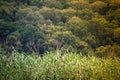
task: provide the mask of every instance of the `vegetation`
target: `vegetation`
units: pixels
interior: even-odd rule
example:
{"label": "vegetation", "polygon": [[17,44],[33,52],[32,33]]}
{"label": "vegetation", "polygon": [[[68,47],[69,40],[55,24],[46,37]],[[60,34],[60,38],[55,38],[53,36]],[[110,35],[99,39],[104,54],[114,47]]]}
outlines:
{"label": "vegetation", "polygon": [[119,80],[120,78],[120,66],[119,68],[120,63],[120,59],[116,57],[113,61],[111,58],[101,58],[91,57],[87,57],[74,53],[69,53],[69,52],[64,54],[63,55],[61,51],[57,51],[59,52],[51,52],[44,55],[43,56],[42,58],[34,55],[30,55],[26,56],[22,53],[17,53],[13,55],[8,59],[7,59],[5,55],[0,55],[0,69],[1,67],[0,74],[0,79],[3,80],[40,80],[100,80],[98,79],[105,80]]}
{"label": "vegetation", "polygon": [[[119,16],[120,8],[120,1],[116,0],[51,0],[19,0],[1,0],[0,3],[0,42],[1,48],[5,50],[6,54],[12,54],[13,51],[20,52],[33,53],[42,54],[45,52],[50,51],[59,50],[63,47],[67,46],[71,46],[72,48],[76,49],[76,51],[86,55],[97,55],[99,51],[98,52],[99,48],[103,48],[104,53],[100,53],[104,56],[103,57],[107,54],[113,53],[113,54],[118,56],[119,55],[120,43],[120,14]],[[109,47],[114,48],[111,53],[107,51],[107,50]],[[107,48],[105,52],[103,47]]]}
{"label": "vegetation", "polygon": [[[53,80],[57,80],[62,79],[60,80],[72,79],[79,80],[77,79],[86,80],[119,80],[120,78],[119,58],[120,58],[120,0],[0,0],[0,79],[5,80],[19,80],[17,79],[26,80],[30,80],[28,79],[35,80],[46,80],[48,79]],[[44,54],[48,52],[48,54]]]}

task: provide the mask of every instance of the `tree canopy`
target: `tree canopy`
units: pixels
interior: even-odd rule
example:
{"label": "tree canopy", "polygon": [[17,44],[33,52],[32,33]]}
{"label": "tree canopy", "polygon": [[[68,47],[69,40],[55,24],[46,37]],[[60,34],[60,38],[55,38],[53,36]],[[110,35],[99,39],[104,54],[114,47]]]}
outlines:
{"label": "tree canopy", "polygon": [[[115,48],[119,49],[120,45],[120,1],[118,0],[0,0],[0,44],[7,54],[9,53],[14,50],[19,52],[34,53],[41,54],[47,51],[58,50],[59,50],[63,47],[70,46],[74,49],[85,54],[93,54],[97,55],[101,54],[104,55],[106,51],[110,48],[117,56],[118,54]],[[102,48],[103,52],[99,50],[101,50]]]}

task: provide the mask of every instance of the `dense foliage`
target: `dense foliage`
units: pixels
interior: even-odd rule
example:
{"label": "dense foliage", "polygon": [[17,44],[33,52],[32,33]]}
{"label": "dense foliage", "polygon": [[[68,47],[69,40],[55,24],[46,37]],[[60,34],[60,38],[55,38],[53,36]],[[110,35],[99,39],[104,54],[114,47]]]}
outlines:
{"label": "dense foliage", "polygon": [[120,62],[120,0],[0,0],[0,80],[120,80],[120,66],[119,68]]}
{"label": "dense foliage", "polygon": [[13,55],[8,59],[5,55],[1,55],[0,53],[0,80],[119,80],[120,78],[120,66],[119,68],[120,63],[120,59],[116,57],[114,60],[110,58],[104,58],[88,57],[83,56],[75,53],[71,53],[67,52],[64,54],[60,51],[58,52],[53,52],[45,54],[42,58],[37,56],[32,55],[28,55],[26,56],[22,53],[17,53]]}
{"label": "dense foliage", "polygon": [[[10,54],[14,51],[19,52],[34,53],[41,54],[47,51],[59,50],[63,47],[71,46],[71,47],[84,54],[95,55],[99,57],[108,56],[120,56],[120,13],[120,1],[118,0],[0,0],[0,43],[1,49],[3,49],[4,50],[6,54]],[[101,55],[103,56],[98,56]]]}

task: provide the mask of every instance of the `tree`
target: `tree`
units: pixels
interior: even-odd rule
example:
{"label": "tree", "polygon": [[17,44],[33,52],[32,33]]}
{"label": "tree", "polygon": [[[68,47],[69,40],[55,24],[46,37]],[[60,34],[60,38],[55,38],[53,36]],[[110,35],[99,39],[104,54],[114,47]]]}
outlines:
{"label": "tree", "polygon": [[114,29],[119,27],[119,23],[118,20],[112,20],[110,24],[111,28],[113,28]]}
{"label": "tree", "polygon": [[111,10],[115,10],[119,8],[120,8],[120,1],[118,0],[110,0],[109,3],[109,7]]}
{"label": "tree", "polygon": [[92,3],[96,1],[101,1],[107,3],[111,0],[86,0],[90,3]]}
{"label": "tree", "polygon": [[95,2],[90,4],[91,9],[95,12],[97,12],[101,14],[105,15],[107,10],[107,4],[105,2],[99,1],[95,1]]}
{"label": "tree", "polygon": [[109,21],[112,22],[113,20],[117,21],[119,26],[120,26],[120,22],[119,24],[120,20],[120,16],[119,12],[120,14],[120,9],[116,9],[118,10],[110,10],[108,11],[106,16]]}
{"label": "tree", "polygon": [[10,34],[9,35],[7,38],[5,48],[7,53],[7,57],[8,57],[15,53],[15,52],[19,52],[21,50],[21,46],[20,37],[21,37],[19,32],[18,31],[14,31],[16,32],[13,32]]}
{"label": "tree", "polygon": [[43,24],[44,22],[44,17],[39,13],[41,12],[39,12],[37,7],[28,7],[24,8],[19,8],[19,9],[16,14],[17,19],[18,18],[17,22],[20,24],[24,25],[29,24],[36,25],[37,26],[39,24]]}
{"label": "tree", "polygon": [[114,28],[114,36],[113,34],[114,38],[114,41],[118,43],[116,44],[119,44],[120,46],[120,28],[116,28],[115,30]]}
{"label": "tree", "polygon": [[15,7],[14,8],[15,3],[14,2],[0,1],[0,19],[4,19],[6,21],[14,21],[14,19]]}
{"label": "tree", "polygon": [[70,0],[58,0],[62,5],[62,9],[66,9],[68,6],[67,2]]}
{"label": "tree", "polygon": [[59,12],[61,12],[61,21],[65,23],[67,20],[71,18],[76,14],[76,10],[75,10],[71,8],[66,8],[68,9],[63,9]]}
{"label": "tree", "polygon": [[80,37],[78,37],[74,35],[73,35],[71,31],[66,31],[62,32],[60,31],[58,32],[58,31],[53,34],[53,36],[54,40],[55,38],[54,45],[56,46],[56,50],[60,50],[62,46],[69,45],[70,47],[70,45],[74,48],[79,48],[80,46],[83,47],[87,45],[83,45],[81,40],[78,38]]}
{"label": "tree", "polygon": [[17,30],[17,28],[15,24],[11,22],[8,22],[0,21],[0,38],[5,48],[5,46],[7,37],[13,32]]}
{"label": "tree", "polygon": [[84,9],[89,7],[89,5],[88,1],[84,0],[80,0],[78,1],[70,1],[70,3],[69,3],[74,9],[79,10]]}
{"label": "tree", "polygon": [[19,6],[20,5],[24,5],[22,4],[27,5],[25,4],[29,5],[30,5],[31,0],[5,0],[8,2],[14,2],[17,3],[15,4]]}
{"label": "tree", "polygon": [[81,9],[89,8],[89,4],[87,0],[81,0],[77,1],[71,1],[68,3],[70,6],[76,10],[76,16],[78,16],[78,13],[77,15],[78,11],[79,10],[83,10]]}
{"label": "tree", "polygon": [[89,28],[89,30],[91,33],[93,35],[97,38],[96,43],[97,41],[97,46],[101,45],[112,44],[112,40],[113,36],[112,38],[113,29],[111,28],[110,27],[109,22],[104,18],[94,18],[89,22],[91,23],[88,28]]}
{"label": "tree", "polygon": [[47,51],[50,50],[59,50],[64,46],[73,46],[71,47],[75,48],[79,50],[84,47],[88,45],[87,43],[79,39],[80,38],[76,36],[70,31],[65,28],[63,27],[65,26],[59,26],[49,25],[45,25],[41,27],[40,28],[43,33],[44,31],[45,37],[45,42],[44,46]]}
{"label": "tree", "polygon": [[75,36],[79,37],[79,39],[86,42],[87,44],[87,41],[90,46],[95,46],[96,45],[95,36],[90,33],[88,29],[88,22],[86,21],[84,21],[79,18],[74,16],[73,18],[72,16],[71,20],[70,18],[66,24],[66,28],[72,32]]}
{"label": "tree", "polygon": [[113,59],[114,59],[115,55],[116,56],[120,57],[120,53],[119,55],[120,50],[120,46],[119,46],[115,44],[113,45],[99,46],[101,47],[96,48],[95,53],[96,56],[99,57],[109,57]]}
{"label": "tree", "polygon": [[54,8],[42,7],[44,8],[40,9],[40,12],[45,19],[46,20],[50,20],[56,25],[60,22],[60,18],[61,19],[59,15],[61,13],[59,11]]}
{"label": "tree", "polygon": [[40,51],[41,53],[40,49],[41,51],[41,47],[43,47],[44,41],[43,33],[39,30],[40,29],[36,27],[31,25],[27,25],[23,27],[19,30],[21,36],[20,40],[22,45],[22,48],[24,52],[33,52],[37,54],[41,54]]}
{"label": "tree", "polygon": [[93,19],[91,18],[95,16],[95,15],[93,11],[89,9],[81,9],[83,10],[79,10],[77,14],[78,14],[78,15],[81,19],[88,20]]}
{"label": "tree", "polygon": [[66,24],[67,29],[73,32],[74,35],[75,33],[75,35],[80,37],[80,39],[84,40],[84,37],[85,39],[88,32],[87,31],[87,27],[85,22],[83,21],[78,17],[74,16],[75,17],[70,18]]}
{"label": "tree", "polygon": [[45,6],[51,8],[59,8],[59,9],[63,8],[63,7],[62,1],[63,1],[65,0],[62,0],[61,2],[58,0],[31,0],[31,5],[37,6],[36,5],[39,7]]}

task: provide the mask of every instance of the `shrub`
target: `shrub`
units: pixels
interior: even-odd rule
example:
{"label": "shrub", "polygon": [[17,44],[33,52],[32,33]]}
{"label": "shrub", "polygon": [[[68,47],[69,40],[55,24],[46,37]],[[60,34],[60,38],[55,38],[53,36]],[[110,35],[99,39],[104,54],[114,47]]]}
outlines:
{"label": "shrub", "polygon": [[26,56],[22,54],[18,53],[17,53],[13,55],[8,59],[5,55],[1,55],[0,53],[0,80],[119,80],[120,78],[120,66],[119,68],[120,63],[120,59],[116,57],[115,59],[107,58],[106,58],[86,57],[79,54],[73,53],[74,52],[70,53],[71,52],[63,54],[59,51],[55,51],[57,52],[49,52],[44,55],[42,56],[44,57],[40,57],[33,55],[28,55]]}

